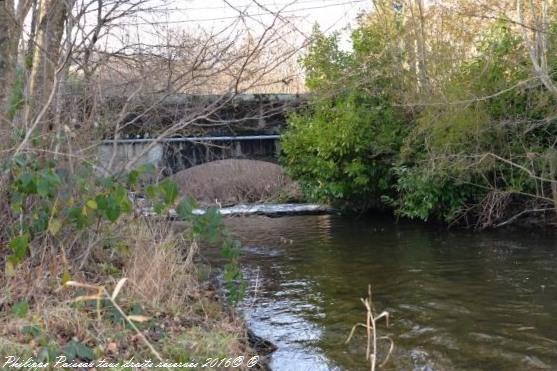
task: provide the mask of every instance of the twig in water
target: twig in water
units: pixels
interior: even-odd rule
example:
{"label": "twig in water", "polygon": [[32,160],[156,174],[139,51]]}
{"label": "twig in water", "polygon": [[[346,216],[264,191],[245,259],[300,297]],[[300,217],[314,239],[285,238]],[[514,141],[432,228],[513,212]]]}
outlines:
{"label": "twig in water", "polygon": [[385,318],[387,328],[389,324],[389,314],[386,310],[376,316],[373,309],[372,300],[371,285],[368,285],[368,296],[366,299],[360,298],[366,309],[366,323],[358,323],[352,327],[349,337],[347,338],[346,343],[349,343],[357,327],[363,327],[366,329],[367,337],[366,360],[370,360],[371,371],[376,370],[377,356],[377,340],[387,340],[390,344],[389,350],[384,360],[378,367],[382,367],[387,363],[394,348],[394,342],[390,337],[386,336],[377,337],[376,326],[378,320]]}

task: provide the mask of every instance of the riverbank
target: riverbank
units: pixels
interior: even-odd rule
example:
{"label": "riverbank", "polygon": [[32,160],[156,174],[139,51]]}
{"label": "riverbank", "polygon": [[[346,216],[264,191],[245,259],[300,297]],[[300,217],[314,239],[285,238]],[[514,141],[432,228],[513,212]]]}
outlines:
{"label": "riverbank", "polygon": [[[226,305],[214,284],[212,268],[197,261],[198,245],[185,239],[179,234],[173,233],[168,222],[139,220],[124,220],[118,246],[97,246],[93,250],[90,262],[82,269],[67,262],[63,255],[46,253],[39,266],[27,262],[18,266],[13,274],[1,276],[0,281],[2,292],[0,306],[0,359],[3,366],[10,356],[55,364],[57,357],[65,356],[68,361],[95,362],[105,361],[122,366],[107,369],[122,369],[125,360],[180,363],[209,363],[218,368],[218,361],[232,359],[242,366],[257,353],[250,347],[248,333],[244,323],[235,312]],[[109,295],[98,296],[104,287]],[[217,365],[210,363],[218,359]]]}
{"label": "riverbank", "polygon": [[[216,161],[196,166],[179,172],[170,177],[176,182],[182,194],[198,201],[200,206],[196,213],[202,213],[207,208],[216,207],[222,215],[256,215],[281,216],[307,213],[324,214],[337,212],[365,214],[386,213],[402,219],[417,220],[431,224],[438,224],[450,228],[454,227],[479,230],[486,229],[495,229],[509,226],[533,228],[540,227],[555,228],[557,224],[557,215],[552,208],[537,208],[533,206],[524,211],[512,201],[512,197],[504,197],[504,204],[486,208],[476,215],[473,208],[461,213],[466,207],[452,204],[449,199],[440,198],[435,201],[439,209],[462,208],[454,217],[442,218],[437,215],[402,213],[394,199],[384,195],[383,200],[372,202],[363,194],[354,200],[348,202],[340,196],[322,198],[303,193],[300,183],[306,183],[303,177],[295,181],[289,177],[284,167],[273,163],[251,160],[229,159]],[[424,194],[415,200],[416,204],[427,203],[428,196]],[[500,211],[501,207],[508,208],[505,212]],[[310,203],[313,201],[327,201],[319,203]]]}

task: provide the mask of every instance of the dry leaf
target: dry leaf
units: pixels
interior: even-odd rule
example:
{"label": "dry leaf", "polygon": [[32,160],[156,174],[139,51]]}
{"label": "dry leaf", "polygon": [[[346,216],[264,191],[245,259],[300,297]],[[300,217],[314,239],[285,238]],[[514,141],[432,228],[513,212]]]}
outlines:
{"label": "dry leaf", "polygon": [[111,300],[115,300],[120,291],[125,283],[127,279],[128,278],[123,278],[121,279],[120,279],[115,288],[111,296]]}
{"label": "dry leaf", "polygon": [[75,302],[85,301],[92,300],[101,300],[104,298],[103,295],[99,294],[95,295],[88,295],[76,297],[76,298],[71,301]]}
{"label": "dry leaf", "polygon": [[145,316],[141,315],[129,315],[128,318],[129,319],[135,322],[145,322],[150,320],[150,317]]}
{"label": "dry leaf", "polygon": [[108,352],[114,353],[114,354],[118,352],[118,347],[117,343],[113,342],[109,342],[111,343],[108,343],[107,348],[106,348]]}

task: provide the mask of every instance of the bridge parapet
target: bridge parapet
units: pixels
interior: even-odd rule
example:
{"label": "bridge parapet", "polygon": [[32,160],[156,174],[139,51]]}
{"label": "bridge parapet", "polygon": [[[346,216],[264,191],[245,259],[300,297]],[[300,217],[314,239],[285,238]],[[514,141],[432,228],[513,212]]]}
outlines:
{"label": "bridge parapet", "polygon": [[[243,94],[227,96],[219,95],[189,95],[185,94],[164,96],[158,95],[140,96],[130,104],[130,113],[120,123],[121,132],[124,137],[137,137],[154,136],[158,133],[177,123],[189,122],[175,134],[182,136],[223,136],[238,135],[279,134],[286,125],[286,118],[289,113],[298,110],[305,105],[308,99],[307,95],[281,94]],[[116,111],[126,103],[125,97],[111,98],[111,109]]]}

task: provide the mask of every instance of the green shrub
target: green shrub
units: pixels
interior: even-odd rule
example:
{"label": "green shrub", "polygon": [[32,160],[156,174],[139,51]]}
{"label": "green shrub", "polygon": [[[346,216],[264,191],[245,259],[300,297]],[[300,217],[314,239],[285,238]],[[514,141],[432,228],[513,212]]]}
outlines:
{"label": "green shrub", "polygon": [[362,207],[379,204],[380,197],[391,192],[393,182],[390,169],[394,163],[404,134],[402,122],[397,111],[390,104],[387,87],[392,80],[384,76],[378,79],[370,79],[368,72],[388,63],[388,58],[368,58],[369,54],[377,52],[385,45],[385,39],[376,39],[369,33],[357,31],[353,33],[354,54],[340,51],[336,36],[325,36],[316,28],[309,52],[302,62],[307,74],[306,84],[312,92],[312,100],[308,111],[291,115],[282,143],[285,164],[291,176],[299,181],[306,196],[312,199],[328,201],[338,201]]}
{"label": "green shrub", "polygon": [[351,95],[335,99],[331,106],[321,103],[314,107],[312,112],[291,117],[289,123],[289,128],[282,142],[286,165],[291,175],[300,181],[302,188],[310,198],[329,201],[333,200],[356,201],[363,198],[372,202],[378,201],[379,197],[390,192],[392,181],[390,170],[400,142],[401,125],[387,104],[379,99]]}
{"label": "green shrub", "polygon": [[[498,21],[479,34],[473,47],[476,53],[466,59],[445,64],[443,56],[421,66],[415,50],[412,22],[404,23],[404,8],[395,9],[387,2],[380,2],[374,14],[368,16],[352,34],[352,52],[341,51],[336,36],[326,36],[316,29],[307,55],[302,61],[312,99],[306,111],[291,116],[283,142],[284,162],[290,174],[299,181],[308,198],[362,208],[377,206],[380,200],[400,215],[425,220],[436,218],[451,222],[463,216],[486,221],[483,227],[530,208],[553,208],[557,197],[553,182],[556,173],[555,142],[557,127],[554,110],[557,99],[533,74],[530,58],[522,37],[506,21]],[[556,71],[557,61],[554,53],[549,53],[547,64]],[[557,38],[550,36],[548,50],[555,51]],[[506,202],[499,202],[490,195],[504,195]],[[434,46],[446,52],[452,47],[448,44]],[[408,101],[424,102],[415,106],[404,104]],[[480,215],[487,210],[490,215],[486,218]],[[557,25],[553,19],[551,29]]]}
{"label": "green shrub", "polygon": [[389,199],[384,200],[396,209],[397,214],[414,219],[418,219],[426,221],[435,218],[449,222],[460,215],[464,206],[474,200],[477,189],[469,185],[459,183],[453,179],[435,172],[420,168],[414,167],[410,168],[402,167],[398,167],[394,170],[397,176],[397,183],[395,187],[398,195],[397,200]]}

